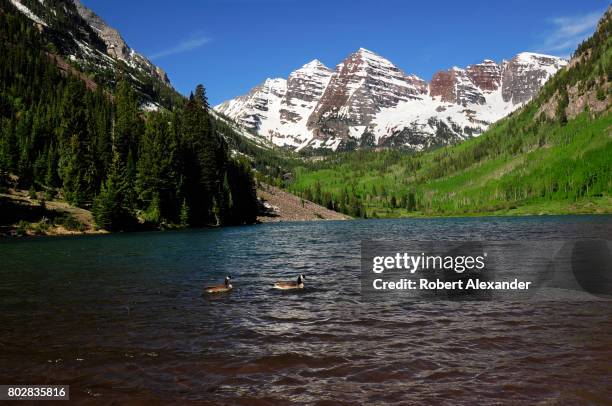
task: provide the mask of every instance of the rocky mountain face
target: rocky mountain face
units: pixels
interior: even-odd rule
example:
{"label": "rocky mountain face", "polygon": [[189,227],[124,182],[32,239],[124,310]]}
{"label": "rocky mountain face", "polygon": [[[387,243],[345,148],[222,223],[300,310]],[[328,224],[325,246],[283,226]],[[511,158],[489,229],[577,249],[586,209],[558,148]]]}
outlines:
{"label": "rocky mountain face", "polygon": [[33,0],[9,0],[19,11],[31,19],[41,32],[45,33],[47,37],[58,49],[58,54],[54,57],[62,57],[78,65],[79,69],[92,74],[97,83],[111,84],[116,79],[114,74],[120,70],[126,71],[141,91],[143,105],[148,108],[156,108],[157,95],[150,89],[161,86],[170,86],[170,82],[165,72],[142,55],[129,47],[117,30],[109,26],[97,15],[77,0],[57,0],[53,1]]}
{"label": "rocky mountain face", "polygon": [[[297,129],[306,125],[311,113],[327,88],[333,72],[318,60],[314,60],[299,69],[291,73],[287,81],[287,91],[282,101],[282,106],[280,112],[280,119],[281,123],[285,123]],[[292,141],[300,142],[298,139],[292,138]]]}
{"label": "rocky mountain face", "polygon": [[485,92],[491,92],[496,90],[500,87],[502,78],[501,67],[493,61],[485,59],[482,63],[468,66],[466,70],[455,67],[447,71],[439,71],[434,75],[430,84],[430,96],[434,97],[439,96],[441,101],[464,105],[471,104],[484,104],[486,101]]}
{"label": "rocky mountain face", "polygon": [[[388,60],[368,50],[362,48],[350,55],[332,71],[318,61],[314,61],[291,73],[288,80],[270,79],[247,94],[225,102],[215,107],[217,111],[247,127],[253,132],[279,145],[297,149],[313,148],[348,149],[369,146],[407,147],[417,150],[437,145],[443,145],[478,135],[494,122],[520,107],[532,98],[548,78],[568,63],[561,58],[531,53],[522,53],[509,60],[499,63],[489,60],[463,68],[454,67],[446,71],[438,71],[429,83],[415,75],[406,74]],[[273,90],[268,84],[274,82]]]}
{"label": "rocky mountain face", "polygon": [[259,134],[265,134],[265,138],[278,145],[285,145],[295,148],[299,147],[303,142],[303,132],[307,126],[307,122],[329,84],[333,72],[317,60],[313,60],[290,74],[289,79],[268,79],[262,84],[254,88],[246,95],[225,102],[214,108],[218,111],[237,121],[249,130]]}
{"label": "rocky mountain face", "polygon": [[79,0],[72,0],[79,15],[90,25],[106,45],[106,54],[117,60],[121,60],[144,71],[148,74],[155,77],[168,85],[170,82],[164,70],[150,62],[147,58],[130,48],[117,30],[109,26],[96,14],[90,9],[81,4]]}
{"label": "rocky mountain face", "polygon": [[287,91],[287,80],[278,78],[276,79],[268,79],[263,83],[252,89],[247,95],[241,96],[226,103],[226,106],[222,109],[231,117],[240,117],[240,122],[246,129],[256,131],[262,128],[271,129],[274,124],[278,122],[278,117],[280,116],[281,102]]}
{"label": "rocky mountain face", "polygon": [[568,64],[567,69],[554,77],[541,91],[536,102],[540,105],[535,116],[539,119],[566,121],[573,119],[587,111],[592,118],[612,113],[612,60],[609,53],[612,48],[612,4],[606,11],[598,23],[594,34],[579,45]]}
{"label": "rocky mountain face", "polygon": [[560,62],[558,58],[550,56],[528,53],[521,53],[509,61],[504,61],[502,73],[502,78],[504,85],[502,90],[502,94],[504,101],[516,104],[524,103],[530,100],[547,80],[551,76],[562,66],[566,65],[567,61]]}
{"label": "rocky mountain face", "polygon": [[413,75],[406,75],[389,61],[361,47],[356,53],[350,55],[338,66],[327,87],[318,102],[307,123],[307,128],[313,132],[314,139],[323,141],[328,138],[345,139],[351,136],[360,136],[364,126],[370,123],[380,109],[395,107],[401,102],[415,99],[428,91],[425,81]]}

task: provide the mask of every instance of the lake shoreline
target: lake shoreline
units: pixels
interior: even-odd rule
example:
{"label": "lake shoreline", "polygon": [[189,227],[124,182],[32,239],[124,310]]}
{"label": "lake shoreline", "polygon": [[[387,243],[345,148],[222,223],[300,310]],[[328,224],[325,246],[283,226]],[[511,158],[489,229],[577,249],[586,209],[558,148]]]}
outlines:
{"label": "lake shoreline", "polygon": [[324,223],[331,222],[354,222],[379,221],[408,220],[433,220],[454,219],[458,220],[465,219],[505,219],[536,218],[591,217],[603,217],[612,216],[612,213],[568,213],[566,214],[517,214],[511,215],[493,214],[430,216],[396,217],[375,218],[321,219],[289,220],[265,221],[259,221],[256,223],[240,225],[215,226],[211,225],[199,227],[173,227],[141,229],[137,230],[109,232],[105,230],[78,232],[68,230],[45,234],[28,234],[24,235],[8,234],[3,230],[0,229],[0,241],[15,240],[24,240],[37,239],[43,237],[77,237],[107,235],[114,235],[148,233],[162,233],[175,231],[179,231],[219,229],[225,229],[248,226],[258,226],[268,224],[296,224],[316,222]]}
{"label": "lake shoreline", "polygon": [[[29,191],[16,189],[9,189],[4,193],[0,193],[0,207],[7,206],[8,210],[12,210],[19,214],[12,224],[0,224],[0,238],[7,237],[72,236],[108,234],[113,233],[125,233],[187,229],[177,224],[163,224],[158,226],[143,224],[132,230],[113,232],[98,228],[95,223],[91,210],[76,207],[62,200],[44,200],[42,192],[35,192],[31,197]],[[257,220],[253,225],[261,223],[342,220],[348,220],[352,217],[328,209],[313,202],[301,198],[279,188],[261,183],[257,190],[257,194],[261,207]],[[199,228],[218,228],[219,226],[209,224]],[[56,222],[59,217],[62,221]]]}
{"label": "lake shoreline", "polygon": [[[543,204],[512,208],[507,210],[476,213],[425,214],[420,212],[414,212],[409,215],[371,217],[366,219],[350,217],[299,197],[285,190],[269,185],[261,183],[257,190],[261,212],[257,217],[257,222],[248,225],[271,223],[296,223],[314,221],[338,221],[380,219],[384,220],[399,219],[490,218],[560,216],[601,216],[612,215],[606,201],[599,205],[589,201],[577,202],[547,202]],[[44,200],[41,191],[30,197],[28,191],[22,190],[10,189],[6,192],[0,194],[0,202],[29,212],[24,212],[23,217],[11,224],[0,225],[0,239],[42,237],[59,237],[159,231],[168,231],[189,229],[175,224],[165,224],[158,226],[145,225],[133,230],[113,232],[97,228],[91,211],[73,206],[62,200]],[[32,216],[32,210],[36,213],[37,221],[25,220]],[[204,229],[221,227],[210,224],[199,228]]]}

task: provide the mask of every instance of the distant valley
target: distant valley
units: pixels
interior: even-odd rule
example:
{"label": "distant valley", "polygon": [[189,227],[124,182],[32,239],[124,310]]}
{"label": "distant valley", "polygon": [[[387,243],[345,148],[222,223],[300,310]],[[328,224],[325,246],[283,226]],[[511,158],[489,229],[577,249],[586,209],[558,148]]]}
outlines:
{"label": "distant valley", "polygon": [[[462,68],[454,67],[436,72],[429,81],[406,72],[384,57],[361,47],[332,69],[315,59],[283,78],[268,79],[248,93],[210,107],[204,86],[198,86],[190,98],[175,91],[164,71],[128,45],[119,32],[78,1],[0,0],[3,52],[0,103],[0,192],[5,200],[19,192],[20,199],[7,203],[21,205],[2,221],[10,228],[81,227],[69,217],[40,215],[46,205],[67,204],[91,211],[96,222],[90,226],[112,231],[244,224],[260,221],[377,217],[513,214],[607,213],[612,212],[610,168],[612,24],[608,9],[592,37],[582,43],[569,60],[525,51],[499,63],[488,59]],[[19,214],[40,200],[32,219]],[[31,204],[22,204],[27,190]]]}

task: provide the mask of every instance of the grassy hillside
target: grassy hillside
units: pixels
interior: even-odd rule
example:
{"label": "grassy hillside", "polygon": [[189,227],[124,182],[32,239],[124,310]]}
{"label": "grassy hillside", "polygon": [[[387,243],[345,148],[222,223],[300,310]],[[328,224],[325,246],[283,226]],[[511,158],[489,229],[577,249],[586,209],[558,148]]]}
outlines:
{"label": "grassy hillside", "polygon": [[[563,126],[557,123],[539,123],[527,132],[517,135],[513,127],[519,120],[506,120],[481,137],[456,146],[421,154],[408,154],[395,151],[358,151],[296,169],[296,181],[290,185],[290,190],[327,206],[355,215],[360,202],[368,216],[451,215],[521,213],[571,213],[612,212],[611,186],[612,160],[611,115],[592,119],[585,113]],[[529,115],[521,114],[522,120],[529,120]]]}
{"label": "grassy hillside", "polygon": [[612,88],[612,18],[609,10],[600,23],[597,32],[579,47],[567,69],[562,70],[544,86],[540,94],[525,107],[497,123],[481,136],[461,144],[423,153],[413,153],[394,151],[359,151],[330,157],[295,168],[295,181],[288,186],[291,191],[331,208],[356,216],[381,217],[436,215],[603,213],[612,213],[612,116],[611,112]]}

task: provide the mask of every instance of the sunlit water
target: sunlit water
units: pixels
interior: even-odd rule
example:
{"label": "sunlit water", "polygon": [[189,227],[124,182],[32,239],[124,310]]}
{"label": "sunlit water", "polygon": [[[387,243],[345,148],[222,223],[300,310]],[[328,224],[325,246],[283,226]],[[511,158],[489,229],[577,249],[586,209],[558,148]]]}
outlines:
{"label": "sunlit water", "polygon": [[[537,217],[525,218],[382,220],[272,224],[211,230],[0,241],[0,384],[70,384],[72,399],[95,402],[168,403],[198,402],[257,405],[295,403],[364,404],[381,403],[484,404],[517,403],[597,403],[612,400],[612,305],[608,302],[481,302],[415,301],[403,303],[361,301],[359,275],[360,239],[537,240],[571,238],[577,224],[586,237],[600,237],[608,231],[612,217]],[[306,290],[294,293],[270,290],[274,280],[295,278],[300,272],[306,275]],[[203,285],[220,282],[227,273],[233,277],[234,292],[211,297],[203,294]]]}

